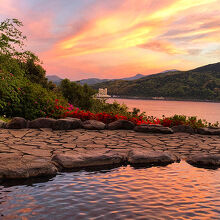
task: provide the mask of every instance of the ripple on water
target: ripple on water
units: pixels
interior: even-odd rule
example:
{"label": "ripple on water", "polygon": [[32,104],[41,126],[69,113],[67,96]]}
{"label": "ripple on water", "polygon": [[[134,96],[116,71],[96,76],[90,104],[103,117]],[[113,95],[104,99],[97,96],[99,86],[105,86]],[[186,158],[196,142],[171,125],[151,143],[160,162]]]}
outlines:
{"label": "ripple on water", "polygon": [[60,174],[46,182],[39,182],[26,185],[6,186],[0,186],[0,219],[32,219],[116,219],[209,219],[220,219],[220,170],[210,170],[193,167],[184,162],[169,165],[166,167],[160,167],[142,168],[136,169],[130,166],[116,168],[110,170],[94,171],[90,172],[84,171]]}

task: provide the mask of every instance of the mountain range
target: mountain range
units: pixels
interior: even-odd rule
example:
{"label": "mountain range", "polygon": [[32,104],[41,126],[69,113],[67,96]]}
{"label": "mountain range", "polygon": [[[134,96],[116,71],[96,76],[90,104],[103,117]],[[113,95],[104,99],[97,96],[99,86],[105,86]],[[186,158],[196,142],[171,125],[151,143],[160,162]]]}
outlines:
{"label": "mountain range", "polygon": [[[76,81],[77,82],[81,84],[82,85],[86,84],[90,85],[94,85],[95,84],[109,81],[120,80],[134,80],[142,78],[146,76],[146,75],[141,74],[137,74],[134,76],[125,78],[115,79],[106,79],[92,78],[84,79]],[[58,85],[63,79],[56,75],[48,75],[47,77],[49,81],[51,81]],[[167,70],[160,73],[164,73],[169,72],[176,71],[178,70]]]}
{"label": "mountain range", "polygon": [[103,82],[91,86],[95,89],[102,88],[108,88],[108,94],[123,97],[138,97],[143,98],[162,97],[171,99],[190,100],[201,100],[220,101],[220,61],[219,63],[211,64],[193,69],[188,71],[167,71],[160,73],[146,76],[139,79],[133,80],[118,80]]}
{"label": "mountain range", "polygon": [[[89,79],[84,79],[76,81],[76,82],[81,84],[82,85],[86,84],[91,85],[93,85],[99,83],[115,80],[118,80],[116,79],[107,79],[91,78],[87,78]],[[48,75],[47,77],[49,81],[51,81],[58,85],[63,79],[55,75]],[[146,75],[138,74],[137,75],[130,77],[124,78],[119,79],[121,80],[133,80],[141,78],[145,76]]]}
{"label": "mountain range", "polygon": [[46,76],[48,80],[48,81],[52,81],[54,83],[58,85],[63,79],[56,75],[49,75],[47,76]]}
{"label": "mountain range", "polygon": [[[123,97],[138,97],[143,98],[162,97],[170,99],[187,100],[201,100],[220,101],[220,62],[211,64],[199,67],[188,71],[170,70],[164,71],[156,74],[146,75],[138,74],[134,76],[126,78],[116,79],[103,79],[93,78],[85,79],[77,81],[78,83],[83,84],[87,83],[88,84],[95,89],[102,88],[108,88],[108,94]],[[51,76],[47,78],[57,84],[61,83],[61,78],[55,75]]]}

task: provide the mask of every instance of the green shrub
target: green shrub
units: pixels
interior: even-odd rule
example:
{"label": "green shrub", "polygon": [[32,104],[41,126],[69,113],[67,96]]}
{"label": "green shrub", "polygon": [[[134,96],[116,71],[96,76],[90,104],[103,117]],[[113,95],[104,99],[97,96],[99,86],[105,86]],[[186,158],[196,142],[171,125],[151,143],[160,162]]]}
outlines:
{"label": "green shrub", "polygon": [[17,116],[23,117],[27,119],[34,119],[38,117],[43,117],[49,115],[54,108],[56,98],[60,100],[58,101],[63,105],[67,104],[66,100],[60,95],[48,90],[40,85],[32,82],[25,77],[21,75],[16,76],[11,73],[6,73],[2,72],[0,75],[0,115],[4,115],[7,117],[19,117]]}
{"label": "green shrub", "polygon": [[95,91],[86,84],[82,86],[81,85],[71,81],[67,79],[63,79],[61,83],[59,88],[63,95],[68,101],[68,102],[77,107],[87,110],[91,109],[93,105],[93,96],[95,93]]}
{"label": "green shrub", "polygon": [[90,110],[91,112],[98,113],[104,112],[109,113],[118,114],[128,116],[131,114],[128,110],[128,107],[124,104],[119,104],[119,103],[115,101],[111,104],[106,102],[106,100],[104,99],[94,99],[93,98],[92,103]]}
{"label": "green shrub", "polygon": [[5,116],[0,116],[0,120],[6,122],[10,121],[11,119],[4,117]]}

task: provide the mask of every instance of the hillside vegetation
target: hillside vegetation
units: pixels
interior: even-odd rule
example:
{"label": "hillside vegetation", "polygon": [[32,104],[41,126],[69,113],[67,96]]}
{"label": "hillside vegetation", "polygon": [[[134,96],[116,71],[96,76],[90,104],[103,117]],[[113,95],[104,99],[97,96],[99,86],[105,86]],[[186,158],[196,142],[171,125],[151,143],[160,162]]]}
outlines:
{"label": "hillside vegetation", "polygon": [[[37,56],[30,51],[24,50],[24,45],[26,38],[20,30],[23,25],[18,19],[6,19],[0,23],[0,120],[7,120],[13,117],[23,117],[30,120],[40,117],[45,117],[60,118],[69,114],[71,116],[80,117],[84,120],[90,116],[87,115],[101,112],[105,117],[105,112],[110,112],[112,116],[115,114],[130,115],[126,106],[115,103],[111,104],[107,103],[103,100],[94,99],[93,96],[96,92],[86,84],[82,85],[67,79],[54,78],[60,80],[59,86],[50,81],[46,77],[46,70],[42,67],[41,62]],[[92,111],[89,113],[83,111]]]}
{"label": "hillside vegetation", "polygon": [[[95,99],[93,96],[96,92],[86,84],[83,86],[67,79],[62,80],[59,87],[46,78],[46,72],[37,56],[31,52],[23,50],[24,41],[26,38],[19,29],[23,24],[15,19],[7,19],[0,23],[0,120],[8,121],[13,117],[23,117],[30,120],[41,117],[60,118],[71,117],[80,119],[83,121],[91,119],[101,121],[105,123],[109,123],[121,119],[129,120],[137,125],[144,124],[159,124],[170,127],[181,124],[188,125],[194,128],[202,127],[211,125],[205,121],[192,117],[181,116],[175,115],[169,118],[164,117],[160,119],[141,113],[139,109],[134,108],[133,111],[129,111],[127,105],[121,105],[116,102],[112,104],[106,103],[105,100]],[[169,83],[174,76],[184,76],[179,73],[170,72],[147,77],[142,80],[136,80],[131,82],[131,88],[136,85],[141,86],[143,82],[147,82],[149,86],[157,83],[158,89],[160,86],[158,78],[167,79]],[[214,74],[216,68],[212,66],[205,71],[211,73],[208,79],[204,77],[208,75],[201,76],[201,81],[206,82],[204,87],[219,91],[219,82],[215,85],[215,78],[219,78],[218,72]],[[120,89],[115,89],[115,95],[121,88],[125,91],[129,81],[115,81],[113,85],[118,83]],[[166,84],[161,83],[161,89]],[[212,125],[213,126],[218,126],[218,123]],[[135,94],[139,94],[137,89]],[[215,98],[215,94],[210,94]],[[122,83],[124,87],[120,86]]]}
{"label": "hillside vegetation", "polygon": [[151,75],[137,80],[127,81],[121,80],[111,81],[94,85],[93,88],[97,89],[100,88],[108,88],[108,92],[110,95],[127,96],[134,96],[146,98],[155,97],[161,97],[177,99],[188,99],[203,100],[220,101],[220,63],[215,63],[187,71],[180,71],[163,73]]}

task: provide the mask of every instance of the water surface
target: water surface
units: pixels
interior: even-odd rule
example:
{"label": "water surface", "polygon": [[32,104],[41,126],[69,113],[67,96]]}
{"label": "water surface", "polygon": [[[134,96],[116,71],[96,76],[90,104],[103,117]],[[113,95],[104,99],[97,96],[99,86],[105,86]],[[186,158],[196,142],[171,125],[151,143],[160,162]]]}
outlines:
{"label": "water surface", "polygon": [[26,185],[9,186],[0,186],[0,219],[70,219],[156,219],[220,219],[220,170],[210,170],[193,167],[185,162],[180,162],[164,167],[156,167],[136,169],[130,166],[115,168],[111,170],[92,171],[92,172],[83,171],[68,173],[63,173],[45,182],[34,183]]}
{"label": "water surface", "polygon": [[130,109],[131,110],[134,108],[138,108],[142,111],[145,111],[147,115],[161,118],[163,115],[168,116],[172,116],[176,114],[184,115],[189,116],[197,116],[198,118],[205,119],[209,122],[215,123],[213,122],[219,121],[220,123],[220,103],[204,102],[179,101],[175,101],[155,100],[148,100],[126,99],[111,99],[113,98],[107,100],[109,101],[107,102],[111,103],[115,100],[120,103],[122,104],[123,103],[127,105]]}

